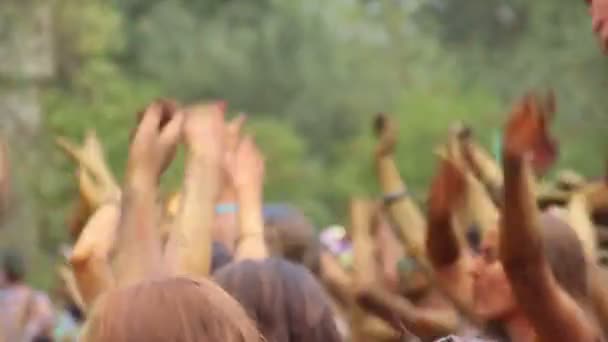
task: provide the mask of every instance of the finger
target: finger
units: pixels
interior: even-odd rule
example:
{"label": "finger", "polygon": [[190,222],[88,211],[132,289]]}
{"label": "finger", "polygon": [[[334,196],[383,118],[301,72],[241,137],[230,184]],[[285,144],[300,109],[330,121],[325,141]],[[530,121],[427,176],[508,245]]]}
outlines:
{"label": "finger", "polygon": [[79,162],[83,159],[82,157],[82,153],[81,149],[77,146],[77,144],[71,141],[64,137],[56,137],[55,142],[60,148],[62,150],[74,161],[78,163]]}
{"label": "finger", "polygon": [[159,130],[162,130],[170,121],[174,114],[178,111],[178,107],[177,102],[171,99],[161,99],[158,101],[161,108],[161,116],[159,124]]}
{"label": "finger", "polygon": [[78,174],[79,182],[79,188],[81,196],[85,202],[87,206],[94,209],[97,208],[100,203],[100,199],[99,190],[93,179],[89,173],[85,169],[81,167],[79,170],[79,176]]}
{"label": "finger", "polygon": [[244,153],[248,153],[251,151],[253,142],[251,135],[247,135],[245,136],[244,136],[239,145],[239,153],[237,154],[241,155]]}
{"label": "finger", "polygon": [[228,123],[226,127],[226,137],[225,135],[226,142],[225,146],[227,152],[233,152],[237,148],[242,128],[248,118],[244,114],[240,114],[240,115]]}
{"label": "finger", "polygon": [[216,107],[220,112],[225,113],[227,106],[227,102],[222,100],[218,100],[220,101],[216,101],[215,104]]}
{"label": "finger", "polygon": [[168,147],[172,147],[176,145],[179,141],[182,135],[183,127],[185,120],[185,114],[182,110],[174,113],[173,117],[169,121],[162,130],[160,136],[160,142],[162,146]]}
{"label": "finger", "polygon": [[158,102],[154,102],[147,107],[144,113],[141,121],[136,131],[136,137],[142,135],[146,135],[155,134],[158,130],[161,121],[162,109]]}
{"label": "finger", "polygon": [[603,26],[605,21],[600,17],[596,15],[595,14],[592,18],[592,31],[596,33],[597,33],[601,32],[602,26]]}
{"label": "finger", "polygon": [[600,38],[603,45],[601,46],[605,47],[608,46],[608,25],[605,24],[605,20],[604,23],[601,28],[600,34]]}

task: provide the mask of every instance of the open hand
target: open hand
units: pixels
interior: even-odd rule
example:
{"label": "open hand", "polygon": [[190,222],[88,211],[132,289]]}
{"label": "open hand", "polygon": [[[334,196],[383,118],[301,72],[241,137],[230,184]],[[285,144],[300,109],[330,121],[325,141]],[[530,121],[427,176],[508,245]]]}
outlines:
{"label": "open hand", "polygon": [[604,53],[608,53],[608,0],[587,0],[589,7],[589,11],[592,18],[592,28],[597,37],[601,47],[603,49]]}
{"label": "open hand", "polygon": [[250,190],[261,191],[263,183],[265,170],[265,162],[262,154],[253,140],[250,136],[245,136],[238,146],[233,160],[229,162],[230,168],[230,172],[229,173],[235,188],[240,191],[243,190]]}
{"label": "open hand", "polygon": [[197,158],[201,158],[215,165],[220,165],[225,149],[225,133],[226,129],[224,120],[225,106],[225,102],[216,102],[208,104],[198,105],[188,108],[186,115],[186,120],[184,128],[184,135],[185,141],[191,155]]}
{"label": "open hand", "polygon": [[174,157],[177,145],[180,139],[184,120],[183,112],[177,110],[175,105],[170,102],[164,101],[155,101],[143,112],[140,122],[133,137],[129,151],[129,156],[127,170],[127,182],[139,181],[150,182],[156,184],[160,181],[160,177],[166,169]]}
{"label": "open hand", "polygon": [[504,144],[503,148],[506,156],[523,157],[530,158],[534,167],[537,172],[542,173],[546,171],[556,159],[557,153],[557,149],[556,142],[549,136],[548,127],[548,121],[552,118],[555,108],[553,96],[551,94],[548,99],[542,100],[533,94],[529,94],[517,105],[513,111],[505,129]]}
{"label": "open hand", "polygon": [[432,183],[428,204],[430,217],[448,217],[459,204],[465,192],[466,184],[464,176],[461,170],[449,159],[444,159],[440,161],[439,170]]}

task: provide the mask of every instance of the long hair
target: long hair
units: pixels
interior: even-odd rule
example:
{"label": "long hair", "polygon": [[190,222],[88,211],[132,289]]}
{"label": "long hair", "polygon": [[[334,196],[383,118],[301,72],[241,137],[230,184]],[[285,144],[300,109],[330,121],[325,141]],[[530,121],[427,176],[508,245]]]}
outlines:
{"label": "long hair", "polygon": [[219,270],[215,275],[216,281],[243,306],[249,315],[257,324],[258,328],[268,342],[335,342],[341,340],[334,319],[327,295],[310,272],[305,267],[280,259],[271,258],[261,261],[255,261],[249,260],[231,264]]}
{"label": "long hair", "polygon": [[234,342],[258,342],[262,340],[254,325],[240,305],[220,288],[209,280],[196,280],[180,277],[146,281],[130,287],[111,291],[99,299],[85,327],[82,341],[89,342],[108,341],[119,342],[138,341],[159,342],[164,341],[187,342],[213,342],[217,341]]}

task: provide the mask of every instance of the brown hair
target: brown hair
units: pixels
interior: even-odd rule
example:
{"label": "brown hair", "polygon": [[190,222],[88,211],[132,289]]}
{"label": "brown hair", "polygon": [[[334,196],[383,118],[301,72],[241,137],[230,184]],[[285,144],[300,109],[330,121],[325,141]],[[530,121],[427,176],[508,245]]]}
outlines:
{"label": "brown hair", "polygon": [[332,342],[342,340],[337,330],[327,295],[310,272],[302,266],[280,259],[271,258],[261,261],[248,260],[231,264],[219,270],[215,275],[216,281],[229,293],[241,303],[252,319],[256,321],[260,331],[269,342]]}
{"label": "brown hair", "polygon": [[281,257],[296,263],[302,264],[314,273],[318,274],[319,268],[320,244],[315,227],[307,217],[298,209],[290,205],[284,204],[266,204],[264,208],[265,239],[272,256]]}
{"label": "brown hair", "polygon": [[553,275],[560,286],[571,296],[579,302],[587,300],[588,296],[587,277],[587,264],[581,242],[573,229],[565,222],[554,214],[549,212],[544,212],[540,217],[540,224],[543,236],[543,247],[545,256],[550,266]]}
{"label": "brown hair", "polygon": [[213,342],[217,341],[240,342],[262,341],[261,337],[240,305],[210,280],[196,280],[180,277],[146,281],[130,287],[111,291],[99,300],[85,328],[83,340],[87,342],[108,341],[118,342],[137,341]]}

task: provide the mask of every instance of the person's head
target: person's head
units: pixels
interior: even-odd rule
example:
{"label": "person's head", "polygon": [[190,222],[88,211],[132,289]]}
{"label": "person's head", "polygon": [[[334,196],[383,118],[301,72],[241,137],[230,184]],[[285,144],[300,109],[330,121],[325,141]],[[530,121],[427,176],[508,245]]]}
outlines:
{"label": "person's head", "polygon": [[[540,215],[540,226],[542,231],[544,255],[550,267],[554,277],[563,290],[579,302],[586,299],[587,289],[586,261],[581,243],[573,229],[553,213],[546,212]],[[474,278],[473,283],[474,311],[479,318],[489,321],[498,321],[517,311],[517,303],[498,255],[499,238],[498,229],[493,229],[485,233],[479,253],[476,258],[472,272]]]}
{"label": "person's head", "polygon": [[228,265],[218,271],[214,276],[216,281],[245,308],[251,318],[256,321],[259,329],[268,342],[329,342],[340,341],[340,336],[337,330],[328,297],[314,277],[305,267],[280,259],[272,258],[260,261],[247,260]]}
{"label": "person's head", "polygon": [[258,342],[262,340],[253,323],[239,304],[219,287],[212,282],[204,279],[196,280],[180,277],[155,280],[148,280],[130,287],[112,290],[99,299],[92,312],[84,329],[82,341],[89,342],[113,341],[117,342],[138,341],[213,342],[217,341],[236,342]]}
{"label": "person's head", "polygon": [[2,268],[3,276],[2,282],[8,285],[19,283],[23,281],[25,277],[26,270],[25,269],[25,263],[21,254],[15,251],[6,251],[2,256]]}
{"label": "person's head", "polygon": [[263,214],[265,229],[265,239],[270,252],[273,256],[285,258],[293,262],[303,264],[315,273],[318,273],[319,261],[320,245],[315,228],[308,218],[298,209],[286,204],[266,204],[263,209]]}

